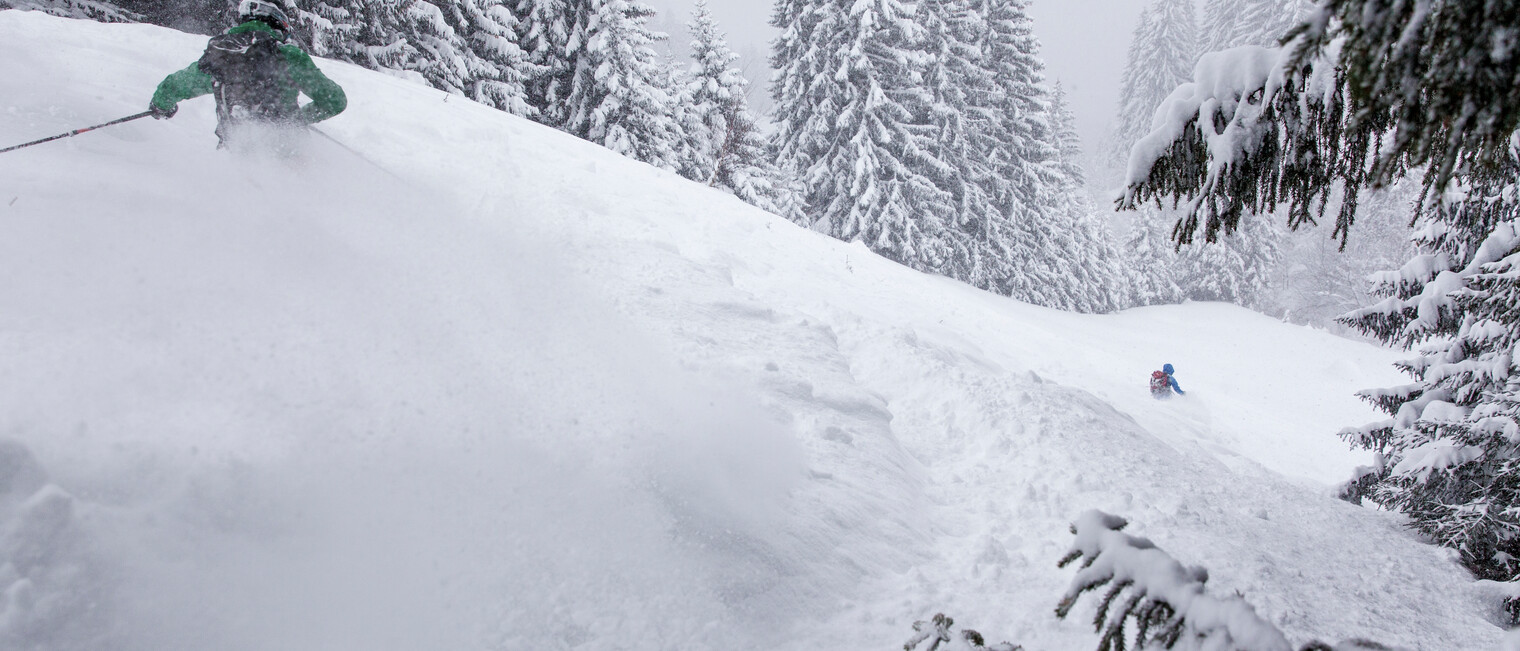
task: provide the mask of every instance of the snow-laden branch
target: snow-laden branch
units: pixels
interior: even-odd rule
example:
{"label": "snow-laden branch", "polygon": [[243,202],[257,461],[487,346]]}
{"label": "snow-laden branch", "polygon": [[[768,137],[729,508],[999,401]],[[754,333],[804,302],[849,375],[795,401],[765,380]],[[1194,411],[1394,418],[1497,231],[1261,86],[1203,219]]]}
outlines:
{"label": "snow-laden branch", "polygon": [[1098,650],[1125,649],[1126,628],[1132,619],[1136,629],[1133,648],[1173,647],[1183,640],[1200,647],[1246,651],[1292,651],[1283,633],[1257,615],[1253,607],[1237,596],[1218,598],[1206,594],[1204,586],[1208,576],[1204,568],[1183,566],[1148,540],[1123,533],[1127,520],[1094,510],[1081,515],[1071,528],[1076,537],[1072,548],[1059,564],[1063,567],[1080,558],[1082,565],[1056,610],[1056,615],[1065,619],[1081,595],[1105,585],[1111,586],[1099,603],[1093,625],[1102,635]]}
{"label": "snow-laden branch", "polygon": [[[1058,564],[1062,567],[1081,559],[1080,569],[1055,611],[1058,616],[1065,619],[1082,595],[1106,585],[1110,587],[1098,603],[1094,620],[1095,630],[1101,634],[1097,651],[1121,651],[1125,649],[1176,649],[1222,651],[1292,651],[1292,647],[1283,632],[1259,616],[1241,596],[1216,597],[1206,593],[1207,571],[1200,567],[1186,567],[1146,539],[1122,533],[1128,522],[1122,518],[1095,510],[1082,514],[1071,527],[1076,538],[1070,551]],[[1334,646],[1315,641],[1303,646],[1299,651],[1347,651],[1370,650],[1395,651],[1388,647],[1361,640],[1350,640]],[[1132,621],[1134,630],[1131,644],[1127,631]]]}

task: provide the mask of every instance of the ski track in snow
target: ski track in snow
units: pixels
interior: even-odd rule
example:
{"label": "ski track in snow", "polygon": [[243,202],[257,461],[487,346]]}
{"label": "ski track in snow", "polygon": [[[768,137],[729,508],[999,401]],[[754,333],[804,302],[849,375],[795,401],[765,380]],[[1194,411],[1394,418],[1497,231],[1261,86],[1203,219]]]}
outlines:
{"label": "ski track in snow", "polygon": [[[1501,631],[1482,618],[1492,607],[1449,556],[1412,538],[1392,515],[1335,501],[1327,488],[1365,458],[1344,448],[1333,432],[1378,417],[1349,393],[1403,381],[1387,364],[1401,356],[1223,305],[1193,304],[1087,317],[1027,306],[908,270],[600,148],[411,83],[325,60],[320,65],[350,93],[350,111],[321,127],[407,180],[409,187],[318,141],[295,167],[215,152],[210,99],[189,101],[172,122],[141,121],[0,157],[0,435],[26,447],[0,446],[1,480],[0,646],[51,649],[877,649],[901,646],[913,621],[943,610],[965,625],[1032,650],[1091,648],[1090,604],[1062,623],[1051,613],[1072,572],[1057,569],[1072,518],[1090,507],[1115,512],[1182,562],[1208,567],[1213,591],[1238,591],[1297,642],[1358,636],[1419,649],[1496,649]],[[158,79],[197,57],[205,39],[146,26],[83,23],[3,10],[0,24],[0,142],[24,141],[141,110]],[[1144,390],[1148,373],[1171,361],[1188,397],[1157,403]]]}

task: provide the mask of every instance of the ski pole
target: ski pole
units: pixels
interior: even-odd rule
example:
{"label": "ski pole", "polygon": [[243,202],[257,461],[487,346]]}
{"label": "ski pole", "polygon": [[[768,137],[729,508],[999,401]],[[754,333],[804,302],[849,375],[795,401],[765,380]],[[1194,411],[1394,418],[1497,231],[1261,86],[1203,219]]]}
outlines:
{"label": "ski pole", "polygon": [[373,167],[406,184],[406,180],[382,166],[345,144],[322,131],[313,127],[307,127],[312,131],[340,147]]}
{"label": "ski pole", "polygon": [[101,124],[82,128],[58,135],[22,144],[0,149],[0,154],[52,141],[70,137],[105,127],[143,118],[152,115],[153,111],[146,111],[141,113],[125,117]]}

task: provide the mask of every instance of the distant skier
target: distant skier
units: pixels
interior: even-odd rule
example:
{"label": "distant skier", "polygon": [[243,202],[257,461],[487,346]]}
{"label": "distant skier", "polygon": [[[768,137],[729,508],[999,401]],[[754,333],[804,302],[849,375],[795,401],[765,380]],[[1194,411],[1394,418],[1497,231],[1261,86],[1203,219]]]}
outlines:
{"label": "distant skier", "polygon": [[1175,368],[1167,362],[1161,370],[1153,372],[1150,383],[1150,390],[1154,398],[1160,400],[1170,398],[1175,390],[1176,395],[1186,395],[1173,376]]}
{"label": "distant skier", "polygon": [[[166,119],[175,116],[180,101],[215,93],[220,149],[247,139],[276,138],[275,149],[283,151],[306,126],[334,116],[346,109],[346,96],[343,90],[320,71],[306,52],[286,41],[292,25],[280,0],[242,0],[238,7],[239,24],[210,39],[203,56],[195,63],[168,76],[157,88],[149,106],[155,118]],[[305,93],[312,101],[300,106],[298,93]]]}

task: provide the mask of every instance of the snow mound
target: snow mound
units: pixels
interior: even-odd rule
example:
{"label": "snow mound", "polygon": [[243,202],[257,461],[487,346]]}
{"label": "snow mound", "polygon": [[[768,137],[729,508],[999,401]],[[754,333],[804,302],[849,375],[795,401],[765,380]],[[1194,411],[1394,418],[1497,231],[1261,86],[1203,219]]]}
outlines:
{"label": "snow mound", "polygon": [[[915,621],[944,610],[1030,649],[1084,648],[1092,632],[1051,612],[1070,576],[1057,568],[1071,519],[1091,508],[1125,515],[1138,533],[1211,570],[1214,590],[1242,592],[1262,617],[1295,639],[1364,637],[1416,648],[1493,649],[1501,632],[1481,618],[1487,598],[1450,559],[1408,537],[1396,518],[1333,500],[1327,487],[1367,460],[1344,449],[1332,433],[1373,417],[1351,392],[1390,383],[1393,354],[1221,305],[1184,305],[1095,318],[1027,306],[905,269],[853,245],[830,241],[712,190],[460,98],[332,61],[319,64],[349,92],[349,111],[321,127],[387,171],[316,138],[297,161],[267,161],[215,152],[210,100],[189,101],[171,122],[140,121],[0,156],[0,409],[1,553],[0,640],[20,648],[207,649],[863,649],[899,646]],[[103,25],[0,10],[0,143],[26,141],[142,110],[158,79],[197,57],[205,39],[142,25]],[[1187,399],[1152,402],[1144,381],[1163,362],[1176,364]]]}

